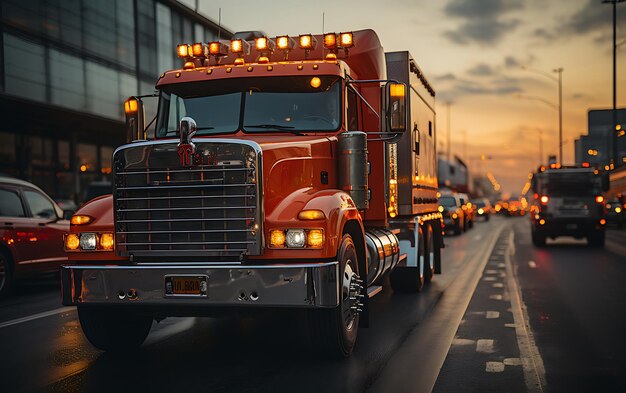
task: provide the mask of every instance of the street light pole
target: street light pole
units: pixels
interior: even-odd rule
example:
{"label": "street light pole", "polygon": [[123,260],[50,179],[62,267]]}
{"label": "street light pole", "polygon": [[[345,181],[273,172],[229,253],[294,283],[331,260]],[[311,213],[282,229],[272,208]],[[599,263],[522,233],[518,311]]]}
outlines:
{"label": "street light pole", "polygon": [[563,159],[563,155],[562,146],[563,145],[562,138],[562,76],[563,68],[559,68],[554,70],[555,73],[558,73],[558,87],[559,101],[558,105],[559,109],[559,155],[558,164],[562,164]]}
{"label": "street light pole", "polygon": [[[562,164],[563,155],[562,154],[562,111],[563,107],[562,104],[562,74],[564,70],[562,67],[553,70],[553,72],[558,73],[558,77],[555,77],[548,73],[525,66],[521,66],[522,69],[528,71],[541,75],[550,79],[558,83],[558,89],[559,101],[558,105],[559,119],[559,150],[558,163]],[[616,1],[626,1],[626,0],[613,0]]]}
{"label": "street light pole", "polygon": [[616,65],[617,35],[616,31],[617,17],[617,4],[626,1],[624,0],[604,0],[603,3],[608,3],[612,4],[613,18],[613,87],[613,120],[611,130],[612,139],[613,145],[613,149],[612,153],[613,157],[613,163],[615,168],[622,163],[618,163],[617,132],[618,134],[617,126],[618,122],[617,121],[616,94]]}

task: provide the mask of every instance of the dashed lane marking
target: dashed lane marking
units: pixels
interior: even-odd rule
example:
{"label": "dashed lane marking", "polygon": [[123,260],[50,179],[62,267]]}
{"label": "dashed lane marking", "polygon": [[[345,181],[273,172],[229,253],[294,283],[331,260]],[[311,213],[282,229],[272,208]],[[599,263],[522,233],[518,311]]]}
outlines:
{"label": "dashed lane marking", "polygon": [[493,288],[502,288],[505,286],[501,283],[494,283],[493,286]]}
{"label": "dashed lane marking", "polygon": [[475,240],[480,240],[482,239],[482,235],[479,234],[475,236],[474,239]]}
{"label": "dashed lane marking", "polygon": [[505,366],[517,366],[522,365],[522,362],[520,358],[505,358],[503,362]]}
{"label": "dashed lane marking", "polygon": [[492,339],[478,339],[476,343],[476,352],[485,353],[491,353],[495,352],[494,346],[494,342],[496,342]]}
{"label": "dashed lane marking", "polygon": [[503,372],[505,368],[505,364],[501,362],[497,362],[489,361],[490,362],[486,362],[486,364],[485,371],[489,373],[496,373]]}
{"label": "dashed lane marking", "polygon": [[485,273],[486,274],[497,274],[498,272],[497,270],[489,269],[490,270],[486,270]]}
{"label": "dashed lane marking", "polygon": [[486,314],[486,319],[495,319],[499,318],[500,314],[498,311],[487,311]]}
{"label": "dashed lane marking", "polygon": [[20,318],[0,323],[0,328],[3,328],[23,323],[43,318],[58,314],[73,311],[76,309],[73,307],[62,307],[48,311]]}
{"label": "dashed lane marking", "polygon": [[490,295],[489,298],[493,300],[503,300],[503,296],[499,294],[494,294],[496,295]]}
{"label": "dashed lane marking", "polygon": [[475,345],[475,340],[469,339],[464,339],[456,338],[452,340],[452,345],[460,346],[464,346]]}
{"label": "dashed lane marking", "polygon": [[486,277],[485,278],[484,276],[483,281],[496,281],[497,278],[496,277],[488,276]]}
{"label": "dashed lane marking", "polygon": [[536,267],[536,262],[531,260],[528,262],[528,266],[533,269],[537,268]]}

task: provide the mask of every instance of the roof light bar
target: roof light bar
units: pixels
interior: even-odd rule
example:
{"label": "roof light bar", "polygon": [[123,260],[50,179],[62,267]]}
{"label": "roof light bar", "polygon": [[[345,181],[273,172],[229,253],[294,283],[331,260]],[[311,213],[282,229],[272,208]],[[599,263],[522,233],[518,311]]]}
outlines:
{"label": "roof light bar", "polygon": [[288,51],[292,49],[295,45],[295,41],[290,37],[286,35],[282,36],[280,36],[276,37],[276,44],[279,49]]}
{"label": "roof light bar", "polygon": [[177,53],[178,57],[182,58],[186,58],[191,56],[192,52],[192,49],[190,45],[186,44],[179,44],[177,47]]}
{"label": "roof light bar", "polygon": [[337,37],[336,33],[327,33],[325,34],[324,35],[324,48],[331,50],[337,49]]}
{"label": "roof light bar", "polygon": [[247,55],[250,53],[250,44],[246,41],[242,39],[234,39],[230,41],[230,51],[240,56]]}
{"label": "roof light bar", "polygon": [[300,35],[299,38],[299,48],[307,50],[311,50],[316,48],[317,42],[316,38],[311,34],[308,34],[304,35]]}
{"label": "roof light bar", "polygon": [[208,51],[205,45],[201,43],[194,43],[192,46],[192,52],[194,57],[206,57]]}
{"label": "roof light bar", "polygon": [[228,54],[228,45],[222,42],[216,41],[212,42],[210,42],[208,47],[209,49],[209,55],[214,56],[220,57],[227,56]]}
{"label": "roof light bar", "polygon": [[352,47],[354,44],[353,37],[353,33],[351,32],[342,32],[344,33],[340,33],[340,46],[345,49]]}

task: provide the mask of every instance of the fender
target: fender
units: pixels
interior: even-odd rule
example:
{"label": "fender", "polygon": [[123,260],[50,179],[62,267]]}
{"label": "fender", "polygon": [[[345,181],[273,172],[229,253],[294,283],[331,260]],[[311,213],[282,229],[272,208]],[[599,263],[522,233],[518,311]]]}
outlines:
{"label": "fender", "polygon": [[[335,189],[317,190],[307,187],[295,191],[285,197],[265,218],[265,229],[266,239],[269,239],[269,234],[272,229],[301,228],[324,228],[326,240],[322,250],[296,250],[282,249],[278,250],[266,248],[264,254],[260,259],[306,259],[310,258],[321,259],[330,259],[336,257],[339,244],[347,222],[357,221],[363,237],[362,217],[348,193]],[[314,209],[321,210],[326,216],[326,220],[298,220],[298,213],[306,209]],[[361,245],[359,239],[353,239],[358,247],[364,247],[364,239]]]}
{"label": "fender", "polygon": [[[93,199],[78,209],[74,215],[87,215],[94,219],[91,223],[83,225],[70,224],[70,233],[93,232],[115,232],[113,208],[113,196],[110,194]],[[114,251],[99,251],[97,252],[68,252],[68,260],[73,261],[79,260],[82,261],[112,261],[127,260],[127,258],[117,256]]]}

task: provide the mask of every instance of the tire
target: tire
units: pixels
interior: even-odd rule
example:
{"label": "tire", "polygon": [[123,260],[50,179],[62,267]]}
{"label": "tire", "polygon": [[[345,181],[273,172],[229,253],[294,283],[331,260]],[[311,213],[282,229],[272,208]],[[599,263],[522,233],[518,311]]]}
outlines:
{"label": "tire", "polygon": [[456,235],[460,235],[462,232],[462,228],[460,223],[461,222],[457,220],[455,224],[454,230],[454,234]]}
{"label": "tire", "polygon": [[435,247],[435,239],[433,227],[430,223],[426,223],[425,227],[426,229],[426,240],[425,242],[426,246],[424,252],[425,252],[424,277],[424,283],[431,283],[434,274],[435,266],[435,257],[434,250],[439,247]]}
{"label": "tire", "polygon": [[536,247],[545,247],[546,243],[546,236],[541,234],[536,231],[532,231],[531,233],[533,245]]}
{"label": "tire", "polygon": [[395,292],[404,293],[421,292],[424,285],[424,261],[425,257],[424,250],[425,246],[424,238],[421,226],[415,229],[419,231],[419,241],[417,245],[415,266],[397,267],[390,273],[390,283],[392,288]]}
{"label": "tire", "polygon": [[605,243],[605,232],[603,231],[598,231],[587,236],[589,246],[593,247],[600,248],[604,247]]}
{"label": "tire", "polygon": [[351,236],[347,233],[342,239],[337,256],[339,263],[342,280],[340,284],[341,290],[338,307],[330,309],[318,309],[310,310],[308,316],[311,341],[315,348],[324,355],[334,358],[344,358],[350,356],[355,345],[358,332],[359,320],[359,310],[362,306],[360,298],[365,294],[358,273],[358,262],[356,249]]}
{"label": "tire", "polygon": [[12,279],[13,277],[12,273],[12,269],[11,258],[4,252],[0,250],[0,298],[4,297],[10,292],[12,284]]}
{"label": "tire", "polygon": [[83,331],[89,342],[95,347],[105,351],[121,353],[126,352],[130,352],[139,348],[145,340],[151,328],[153,318],[151,316],[137,315],[117,309],[95,306],[78,306],[78,312],[79,320]]}

